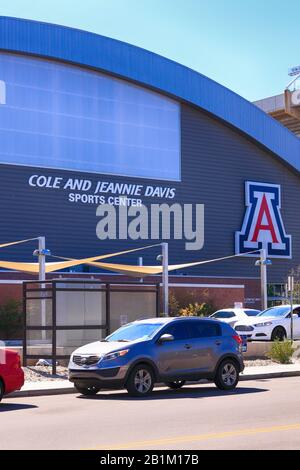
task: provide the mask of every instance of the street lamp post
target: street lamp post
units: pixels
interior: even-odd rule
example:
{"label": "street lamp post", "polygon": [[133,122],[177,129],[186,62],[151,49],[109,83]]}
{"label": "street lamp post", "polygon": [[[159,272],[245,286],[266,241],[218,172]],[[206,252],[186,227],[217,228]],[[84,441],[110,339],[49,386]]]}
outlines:
{"label": "street lamp post", "polygon": [[267,266],[272,264],[271,260],[267,259],[266,254],[266,250],[261,248],[260,253],[260,259],[256,261],[255,265],[260,267],[260,272],[261,294],[261,306],[262,310],[266,310],[268,306],[267,303],[268,296],[267,293]]}
{"label": "street lamp post", "polygon": [[294,301],[293,297],[294,287],[294,276],[288,276],[288,294],[290,303],[291,311],[291,321],[290,325],[291,333],[291,341],[295,340],[294,339],[294,330],[293,305]]}
{"label": "street lamp post", "polygon": [[[46,325],[46,299],[44,298],[45,292],[42,290],[45,288],[45,284],[43,283],[46,279],[46,255],[52,255],[50,251],[46,249],[46,243],[45,238],[46,237],[42,236],[38,238],[38,250],[35,250],[33,254],[34,256],[38,256],[39,268],[39,281],[43,282],[40,284],[41,292],[41,324],[44,328]],[[42,329],[42,341],[46,340],[46,330]]]}
{"label": "street lamp post", "polygon": [[169,294],[168,261],[168,243],[163,243],[161,244],[162,248],[162,253],[155,258],[162,263],[162,280],[163,300],[163,316],[168,316],[169,314]]}
{"label": "street lamp post", "polygon": [[260,253],[260,259],[261,279],[261,296],[262,306],[263,310],[267,309],[267,267],[266,260],[267,262],[266,255],[266,250],[261,248]]}
{"label": "street lamp post", "polygon": [[168,243],[162,243],[162,260],[163,270],[162,274],[163,292],[163,315],[168,317],[169,313],[169,284],[168,263],[169,265],[168,258]]}
{"label": "street lamp post", "polygon": [[45,257],[46,246],[45,237],[39,237],[38,240],[38,250],[39,270],[39,281],[44,281],[46,278],[46,255]]}

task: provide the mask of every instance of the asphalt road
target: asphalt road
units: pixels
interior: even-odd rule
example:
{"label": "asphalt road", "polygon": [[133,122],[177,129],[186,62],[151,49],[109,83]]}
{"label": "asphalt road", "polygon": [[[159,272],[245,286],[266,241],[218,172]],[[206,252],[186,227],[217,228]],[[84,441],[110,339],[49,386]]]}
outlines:
{"label": "asphalt road", "polygon": [[165,388],[156,388],[151,398],[141,399],[130,398],[125,391],[103,392],[92,398],[86,398],[75,394],[32,398],[6,399],[0,405],[0,449],[180,449],[300,449],[300,377],[241,382],[237,390],[231,393],[220,392],[212,385],[192,385],[178,391],[170,391]]}

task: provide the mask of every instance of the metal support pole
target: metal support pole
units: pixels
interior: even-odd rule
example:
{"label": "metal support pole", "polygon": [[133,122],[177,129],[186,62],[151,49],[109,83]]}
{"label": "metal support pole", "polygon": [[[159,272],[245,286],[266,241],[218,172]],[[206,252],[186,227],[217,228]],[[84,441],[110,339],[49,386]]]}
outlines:
{"label": "metal support pole", "polygon": [[[138,260],[138,266],[143,266],[143,257],[139,257]],[[143,279],[141,276],[140,281],[142,283],[143,283]]]}
{"label": "metal support pole", "polygon": [[163,296],[163,316],[168,316],[169,314],[169,284],[168,263],[169,265],[168,258],[168,243],[162,243],[162,268],[163,266],[162,274]]}
{"label": "metal support pole", "polygon": [[[52,374],[56,376],[57,368],[56,362],[57,348],[57,314],[56,310],[57,306],[57,286],[55,280],[52,284]],[[45,298],[44,300],[41,302],[45,302]]]}
{"label": "metal support pole", "polygon": [[46,265],[45,254],[40,254],[42,253],[46,252],[45,251],[46,246],[45,237],[39,237],[38,239],[39,245],[38,250],[39,248],[39,279],[40,281],[44,281],[45,280],[46,272]]}
{"label": "metal support pole", "polygon": [[291,291],[290,293],[290,297],[291,313],[291,341],[295,340],[294,339],[294,330],[293,307],[293,291]]}
{"label": "metal support pole", "polygon": [[294,328],[293,309],[293,305],[294,301],[293,297],[294,289],[294,278],[293,276],[289,276],[288,279],[288,286],[289,296],[291,311],[291,322],[290,326],[291,330],[291,341],[295,340],[294,339]]}
{"label": "metal support pole", "polygon": [[260,253],[260,259],[261,279],[261,304],[262,310],[268,309],[267,308],[267,265],[266,250],[261,248]]}
{"label": "metal support pole", "polygon": [[106,286],[105,290],[106,300],[106,336],[108,336],[111,332],[111,313],[110,309],[111,293],[111,287],[109,283],[107,283]]}
{"label": "metal support pole", "polygon": [[[39,260],[39,281],[45,281],[46,277],[46,257],[44,253],[45,253],[46,244],[45,237],[40,237],[39,236],[38,241],[39,247],[38,245],[39,254],[38,258]],[[44,293],[43,289],[45,288],[45,284],[40,284],[41,292],[41,324],[44,328],[46,325],[46,300],[42,297],[44,297]],[[46,331],[42,329],[42,340],[46,340]]]}
{"label": "metal support pole", "polygon": [[23,362],[22,366],[27,367],[27,283],[23,281],[23,323],[24,332],[23,341]]}

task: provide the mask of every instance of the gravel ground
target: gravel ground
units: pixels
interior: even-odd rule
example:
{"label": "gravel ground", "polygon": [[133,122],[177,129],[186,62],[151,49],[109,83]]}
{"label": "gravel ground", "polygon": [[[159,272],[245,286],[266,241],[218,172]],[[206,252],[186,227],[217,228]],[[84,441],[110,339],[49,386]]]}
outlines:
{"label": "gravel ground", "polygon": [[269,359],[256,359],[252,360],[244,360],[245,367],[260,366],[265,366],[276,365],[277,363]]}
{"label": "gravel ground", "polygon": [[52,376],[52,368],[48,366],[29,366],[23,368],[25,374],[25,378],[26,382],[36,382],[48,380],[53,381],[57,379],[64,380],[68,380],[68,372],[67,367],[57,366],[57,374]]}

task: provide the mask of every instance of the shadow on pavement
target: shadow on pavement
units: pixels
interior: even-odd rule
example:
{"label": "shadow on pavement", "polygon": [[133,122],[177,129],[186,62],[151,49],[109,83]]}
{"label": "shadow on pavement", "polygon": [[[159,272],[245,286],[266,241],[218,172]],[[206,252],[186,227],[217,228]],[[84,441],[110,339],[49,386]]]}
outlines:
{"label": "shadow on pavement", "polygon": [[266,392],[270,390],[264,388],[244,387],[239,387],[232,391],[222,391],[212,387],[196,387],[190,388],[186,387],[178,390],[162,389],[155,389],[150,396],[144,398],[136,397],[130,397],[126,391],[119,392],[119,391],[114,392],[100,391],[96,396],[86,396],[80,395],[76,398],[91,400],[114,400],[135,401],[139,401],[143,400],[148,401],[168,399],[174,399],[193,398],[198,399],[211,397],[215,397],[248,394]]}
{"label": "shadow on pavement", "polygon": [[38,406],[29,404],[8,403],[3,402],[4,403],[0,403],[0,413],[3,412],[14,411],[30,409],[34,408],[38,408]]}

